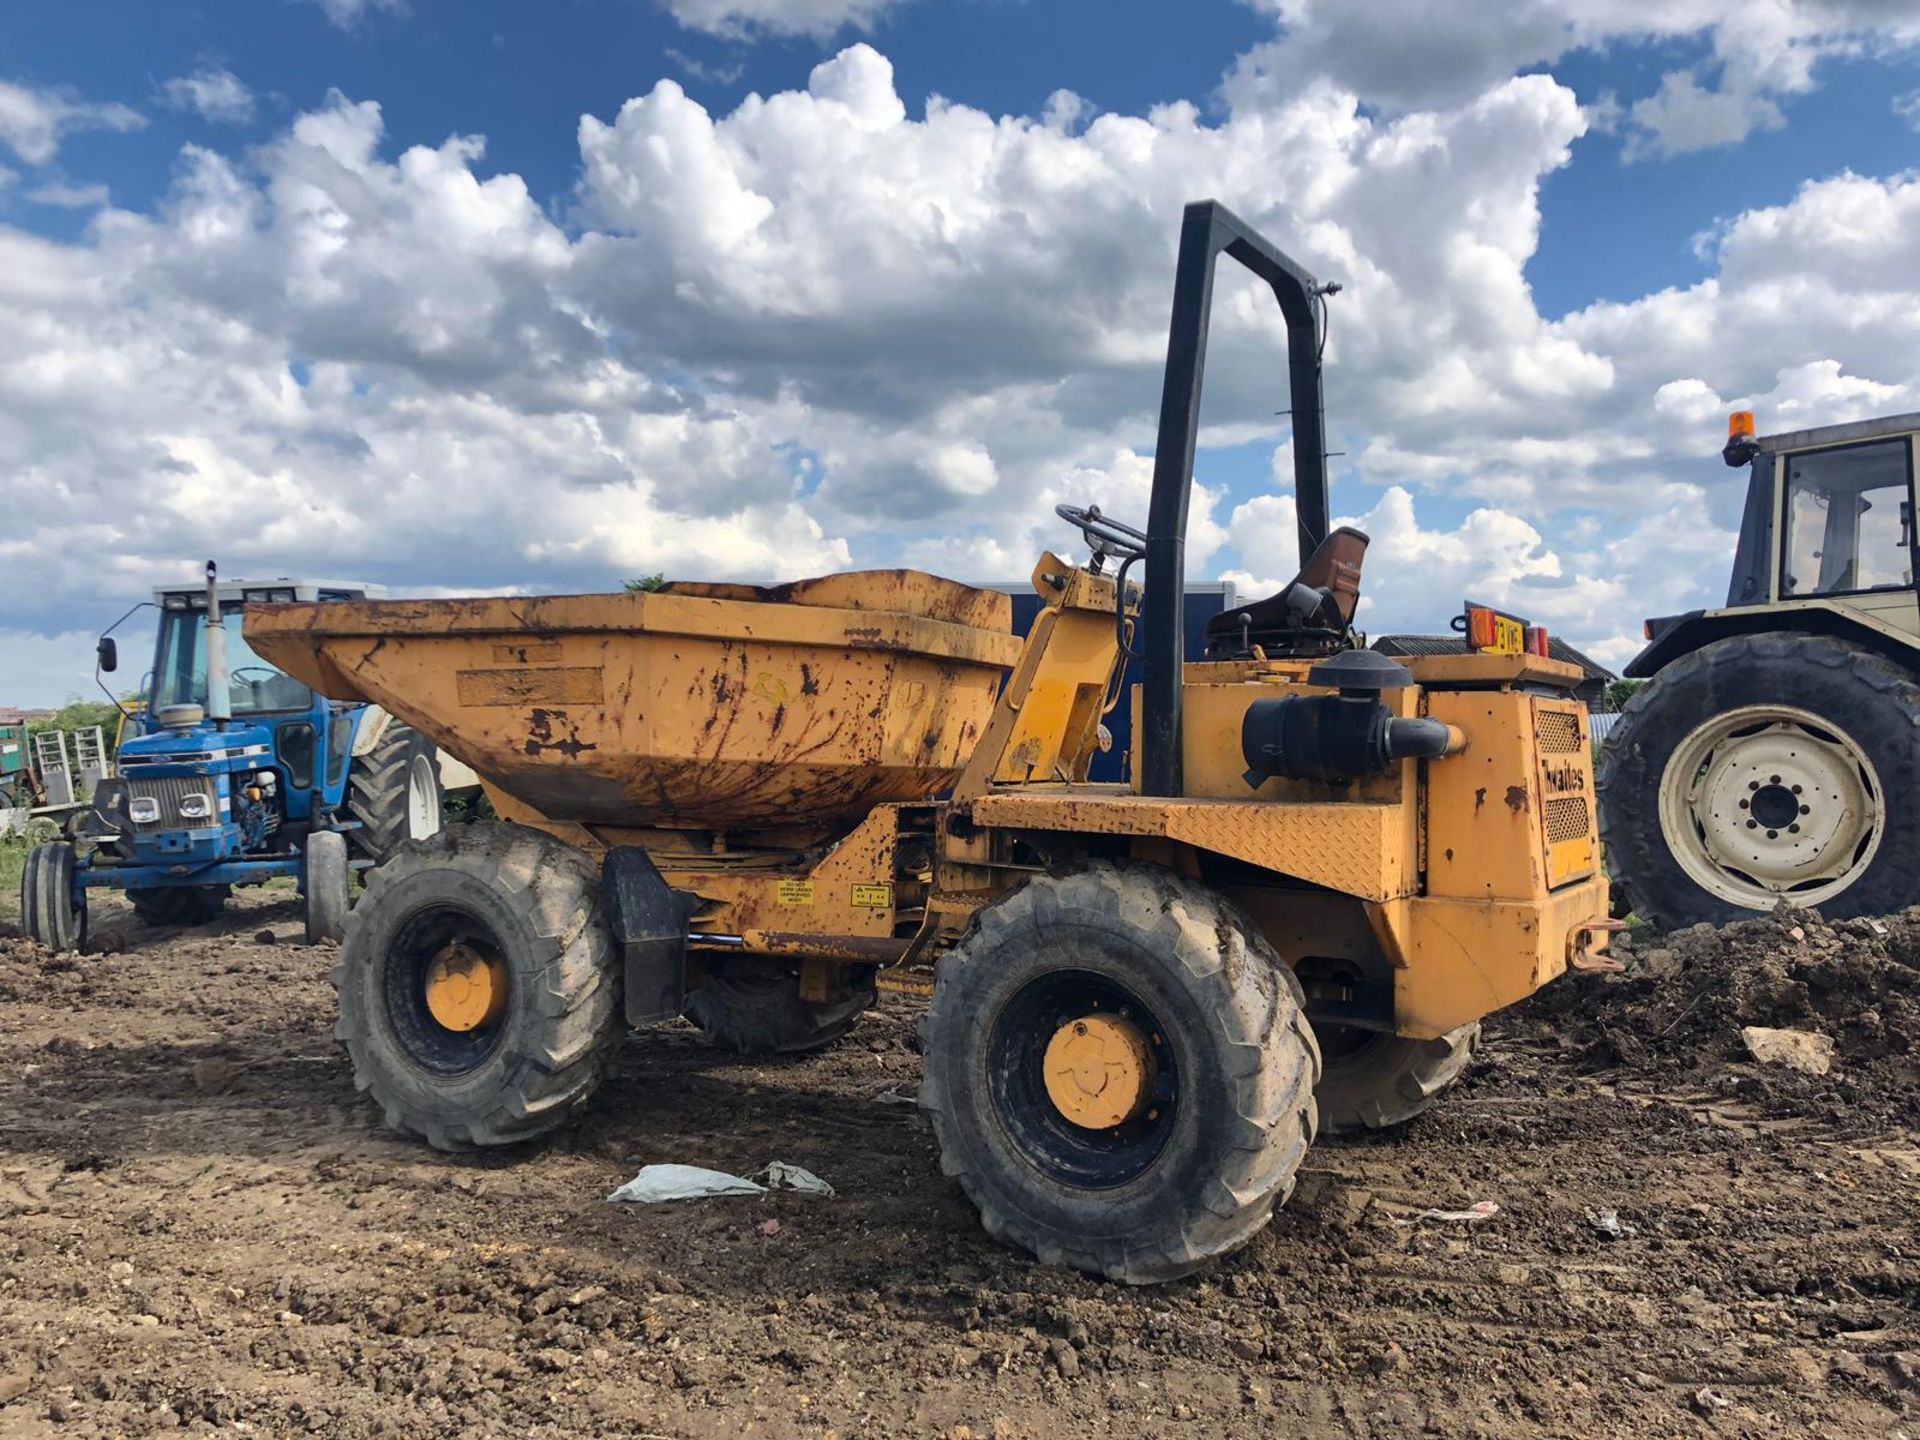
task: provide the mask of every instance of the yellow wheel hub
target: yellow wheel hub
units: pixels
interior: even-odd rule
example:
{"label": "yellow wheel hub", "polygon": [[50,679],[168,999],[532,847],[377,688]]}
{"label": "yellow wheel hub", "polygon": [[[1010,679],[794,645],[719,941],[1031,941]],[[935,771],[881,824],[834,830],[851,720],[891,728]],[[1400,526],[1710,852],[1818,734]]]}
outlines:
{"label": "yellow wheel hub", "polygon": [[427,1008],[435,1021],[448,1030],[465,1033],[495,1022],[504,1012],[509,994],[506,968],[457,939],[444,946],[429,964],[425,983]]}
{"label": "yellow wheel hub", "polygon": [[1126,1017],[1098,1012],[1066,1023],[1053,1035],[1044,1054],[1043,1071],[1048,1097],[1059,1112],[1073,1124],[1090,1129],[1111,1129],[1137,1117],[1146,1106],[1154,1075],[1152,1047],[1143,1031]]}

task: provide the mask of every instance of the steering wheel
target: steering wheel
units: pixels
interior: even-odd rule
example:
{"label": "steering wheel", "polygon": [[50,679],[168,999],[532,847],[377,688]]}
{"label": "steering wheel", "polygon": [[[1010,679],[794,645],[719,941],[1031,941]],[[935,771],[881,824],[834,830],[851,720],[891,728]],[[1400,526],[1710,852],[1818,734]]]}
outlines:
{"label": "steering wheel", "polygon": [[1083,507],[1061,504],[1055,507],[1057,516],[1079,529],[1093,555],[1095,573],[1099,572],[1106,557],[1117,556],[1127,561],[1136,561],[1145,557],[1147,540],[1145,533],[1103,514],[1098,505]]}
{"label": "steering wheel", "polygon": [[1060,504],[1055,507],[1057,516],[1079,529],[1092,554],[1090,573],[1101,574],[1107,557],[1116,556],[1122,560],[1114,580],[1116,645],[1122,656],[1129,659],[1139,658],[1140,653],[1131,647],[1132,624],[1126,611],[1130,590],[1126,577],[1132,567],[1146,556],[1147,537],[1145,533],[1104,515],[1097,504],[1085,507]]}
{"label": "steering wheel", "polygon": [[250,671],[261,674],[264,678],[263,682],[245,681],[250,685],[269,682],[278,677],[280,673],[268,666],[244,666],[230,671],[230,679],[239,680]]}

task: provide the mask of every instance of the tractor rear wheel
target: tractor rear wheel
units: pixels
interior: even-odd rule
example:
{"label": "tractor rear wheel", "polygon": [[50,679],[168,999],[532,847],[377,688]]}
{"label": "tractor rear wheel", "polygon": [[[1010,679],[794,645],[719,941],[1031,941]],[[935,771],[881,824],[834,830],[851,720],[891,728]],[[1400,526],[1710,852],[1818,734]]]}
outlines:
{"label": "tractor rear wheel", "polygon": [[1478,1045],[1481,1029],[1477,1021],[1436,1039],[1422,1040],[1334,1025],[1317,1027],[1324,1068],[1316,1094],[1322,1128],[1334,1134],[1390,1128],[1406,1122],[1430,1108],[1464,1073]]}
{"label": "tractor rear wheel", "polygon": [[396,720],[392,720],[367,754],[352,758],[347,799],[347,810],[361,825],[351,833],[356,849],[375,862],[382,862],[405,841],[429,839],[442,829],[444,797],[439,778],[437,750],[425,736]]}
{"label": "tractor rear wheel", "polygon": [[1838,918],[1894,912],[1920,899],[1920,756],[1920,690],[1909,673],[1862,647],[1825,637],[1774,633],[1720,639],[1670,664],[1632,699],[1602,752],[1597,785],[1609,872],[1628,889],[1635,913],[1662,927],[1723,923],[1788,902]]}
{"label": "tractor rear wheel", "polygon": [[689,997],[684,1016],[701,1030],[709,1043],[747,1055],[792,1054],[820,1050],[842,1038],[877,998],[870,980],[845,1000],[817,1003],[802,999],[797,976],[776,968],[736,965],[712,975]]}
{"label": "tractor rear wheel", "polygon": [[580,1110],[602,1078],[622,1035],[614,943],[600,903],[598,869],[580,851],[526,828],[501,823],[454,827],[421,844],[407,846],[367,874],[366,888],[348,918],[341,963],[332,974],[340,1004],[336,1031],[352,1058],[356,1085],[379,1103],[389,1127],[446,1151],[508,1145],[545,1135]]}
{"label": "tractor rear wheel", "polygon": [[36,847],[27,855],[22,878],[22,927],[30,939],[53,952],[76,951],[85,947],[88,931],[87,908],[83,898],[76,903],[75,877],[76,861],[73,845],[66,842],[49,842]]}
{"label": "tractor rear wheel", "polygon": [[150,926],[186,927],[208,923],[222,912],[232,889],[226,885],[137,889],[125,893],[139,920]]}
{"label": "tractor rear wheel", "polygon": [[1321,1063],[1296,980],[1246,918],[1219,894],[1159,866],[1099,863],[1075,872],[1035,879],[980,912],[965,938],[939,963],[933,1000],[922,1025],[925,1073],[920,1099],[933,1121],[945,1173],[959,1181],[991,1234],[1040,1258],[1134,1284],[1176,1279],[1246,1243],[1287,1196],[1316,1127],[1314,1089]]}

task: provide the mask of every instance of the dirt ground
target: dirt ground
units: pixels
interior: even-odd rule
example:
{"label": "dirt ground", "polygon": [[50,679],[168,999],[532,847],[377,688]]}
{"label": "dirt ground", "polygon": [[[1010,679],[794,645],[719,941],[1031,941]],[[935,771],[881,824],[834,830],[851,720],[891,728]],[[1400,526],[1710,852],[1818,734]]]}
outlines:
{"label": "dirt ground", "polygon": [[[1626,976],[1570,979],[1491,1025],[1482,1058],[1442,1107],[1391,1138],[1319,1145],[1293,1202],[1247,1251],[1196,1280],[1137,1291],[1035,1266],[989,1242],[940,1170],[916,1110],[915,1002],[891,999],[830,1054],[770,1065],[716,1054],[678,1026],[632,1037],[585,1120],[533,1154],[450,1159],[389,1137],[353,1085],[331,1035],[330,952],[303,949],[291,897],[255,894],[204,932],[149,931],[119,909],[96,923],[97,954],[61,958],[0,938],[0,1436],[234,1432],[334,1436],[1326,1436],[1920,1436],[1920,1141],[1916,1141],[1916,922],[1841,931],[1791,918],[1638,946]],[[749,1172],[776,1158],[810,1167],[840,1191],[634,1208],[603,1200],[642,1163],[673,1160]],[[1798,1023],[1836,1036],[1835,1070],[1820,1080],[1750,1063],[1738,1026]],[[1500,1208],[1477,1223],[1414,1217],[1485,1201]]]}

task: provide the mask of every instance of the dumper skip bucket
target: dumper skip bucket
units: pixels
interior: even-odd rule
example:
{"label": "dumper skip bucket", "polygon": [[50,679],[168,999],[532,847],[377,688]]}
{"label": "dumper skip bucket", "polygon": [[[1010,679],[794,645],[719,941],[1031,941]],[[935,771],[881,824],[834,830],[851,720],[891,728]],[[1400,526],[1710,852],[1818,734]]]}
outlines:
{"label": "dumper skip bucket", "polygon": [[556,822],[717,830],[841,824],[864,816],[875,804],[928,798],[951,786],[990,715],[1000,681],[1018,655],[1007,598],[915,571],[847,573],[778,587],[677,584],[655,593],[250,605],[245,622],[248,643],[263,657],[332,698],[377,702],[506,793]]}

